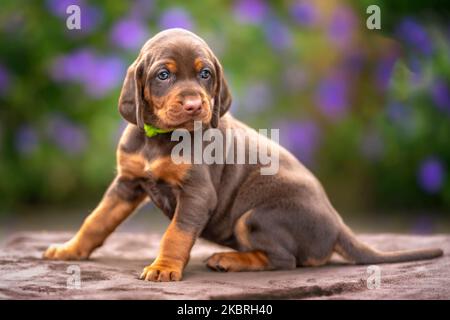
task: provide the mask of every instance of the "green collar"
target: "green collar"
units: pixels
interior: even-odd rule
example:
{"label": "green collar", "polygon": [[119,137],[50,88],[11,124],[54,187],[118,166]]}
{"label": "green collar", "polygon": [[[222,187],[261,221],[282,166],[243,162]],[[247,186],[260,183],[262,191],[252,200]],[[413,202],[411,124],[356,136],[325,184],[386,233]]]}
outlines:
{"label": "green collar", "polygon": [[160,129],[148,124],[144,124],[144,131],[145,129],[146,136],[151,138],[159,134],[166,133],[173,131],[174,130],[170,130]]}

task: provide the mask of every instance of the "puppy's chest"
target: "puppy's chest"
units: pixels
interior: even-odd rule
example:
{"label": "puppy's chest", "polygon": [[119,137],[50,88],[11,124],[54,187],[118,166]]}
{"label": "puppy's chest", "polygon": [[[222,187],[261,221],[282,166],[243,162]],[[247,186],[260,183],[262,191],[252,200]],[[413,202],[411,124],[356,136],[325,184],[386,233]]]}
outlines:
{"label": "puppy's chest", "polygon": [[182,164],[175,163],[170,156],[161,156],[149,159],[139,153],[129,154],[131,153],[118,152],[118,174],[123,177],[142,180],[141,185],[152,200],[163,212],[171,218],[175,210],[176,204],[176,194],[183,183],[188,178],[191,165],[182,163]]}
{"label": "puppy's chest", "polygon": [[187,178],[192,165],[185,163],[175,163],[170,156],[160,156],[149,159],[145,157],[140,153],[127,153],[118,151],[118,172],[120,176],[132,178],[143,178],[152,179],[156,181],[162,181],[173,187],[180,187]]}

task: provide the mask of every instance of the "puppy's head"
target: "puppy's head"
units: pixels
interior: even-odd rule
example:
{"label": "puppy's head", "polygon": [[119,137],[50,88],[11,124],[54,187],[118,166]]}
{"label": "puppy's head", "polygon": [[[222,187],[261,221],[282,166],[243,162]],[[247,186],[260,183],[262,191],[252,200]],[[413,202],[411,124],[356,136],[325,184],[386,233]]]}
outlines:
{"label": "puppy's head", "polygon": [[204,41],[193,33],[182,29],[169,29],[158,34],[149,40],[143,47],[138,57],[129,68],[124,82],[119,100],[119,111],[126,120],[143,128],[146,123],[161,129],[170,130],[180,128],[192,130],[194,126],[194,121],[201,121],[205,125],[218,126],[219,118],[229,109],[231,102],[231,96],[223,75],[223,70],[218,60]]}

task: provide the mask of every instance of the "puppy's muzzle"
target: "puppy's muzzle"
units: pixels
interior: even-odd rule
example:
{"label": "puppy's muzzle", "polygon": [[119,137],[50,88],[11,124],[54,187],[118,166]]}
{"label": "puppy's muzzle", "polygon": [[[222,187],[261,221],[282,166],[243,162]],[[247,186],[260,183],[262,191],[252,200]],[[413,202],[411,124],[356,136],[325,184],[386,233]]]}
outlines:
{"label": "puppy's muzzle", "polygon": [[183,99],[182,106],[185,113],[190,116],[195,116],[200,114],[202,110],[202,100],[200,96],[198,95],[188,95],[190,96],[185,96]]}

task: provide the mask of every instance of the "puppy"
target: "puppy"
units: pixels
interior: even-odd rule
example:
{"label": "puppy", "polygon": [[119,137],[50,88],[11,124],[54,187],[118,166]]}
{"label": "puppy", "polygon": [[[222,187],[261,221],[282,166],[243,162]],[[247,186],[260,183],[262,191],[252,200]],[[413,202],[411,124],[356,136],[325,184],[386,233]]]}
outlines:
{"label": "puppy", "polygon": [[220,63],[206,43],[193,33],[180,29],[170,29],[157,34],[146,43],[134,63],[129,67],[119,100],[119,112],[129,123],[122,136],[117,151],[117,174],[99,205],[86,219],[77,234],[65,244],[50,246],[44,254],[44,258],[60,260],[85,259],[141,204],[149,198],[170,218],[171,222],[162,239],[158,256],[151,264],[144,268],[140,278],[151,281],[169,281],[180,280],[189,258],[191,249],[198,236],[237,250],[232,252],[216,253],[207,260],[207,267],[220,271],[251,271],[295,268],[299,266],[320,266],[328,261],[334,251],[350,262],[360,264],[373,264],[435,258],[444,254],[439,248],[392,252],[380,252],[360,242],[346,225],[330,203],[319,181],[288,151],[268,139],[262,140],[277,150],[279,157],[279,171],[273,175],[261,175],[262,164],[199,164],[175,162],[170,153],[177,142],[171,140],[171,130],[186,129],[193,135],[194,121],[202,122],[204,128],[216,128],[225,135],[227,129],[236,130],[232,143],[248,136],[258,140],[258,133],[232,117],[227,111],[230,107],[231,97]]}

